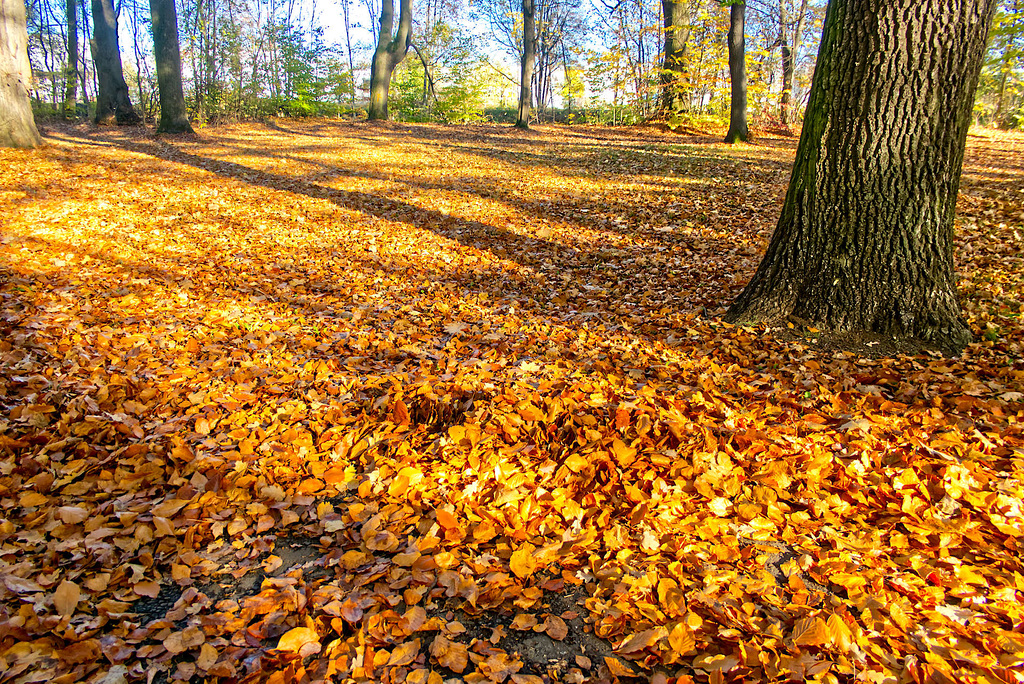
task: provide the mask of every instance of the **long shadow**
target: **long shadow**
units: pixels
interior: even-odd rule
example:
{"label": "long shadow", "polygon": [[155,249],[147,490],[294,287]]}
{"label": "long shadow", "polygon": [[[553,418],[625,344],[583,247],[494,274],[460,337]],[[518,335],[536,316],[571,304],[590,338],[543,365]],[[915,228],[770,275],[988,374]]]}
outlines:
{"label": "long shadow", "polygon": [[[533,201],[504,184],[472,176],[461,176],[458,180],[458,190],[470,192],[484,199],[498,201],[511,208],[545,220],[553,219],[582,228],[610,231],[671,248],[686,247],[691,239],[672,231],[641,229],[632,222],[615,219],[633,214],[638,198],[630,196],[559,195],[555,206],[547,199]],[[645,209],[671,202],[678,191],[672,186],[685,184],[686,195],[699,198],[722,190],[719,182],[709,179],[706,171],[712,164],[719,173],[723,164],[736,168],[743,168],[764,183],[789,171],[787,162],[765,161],[743,163],[712,156],[675,153],[669,165],[674,175],[669,178],[665,176],[666,167],[660,151],[646,170],[667,186],[666,191],[646,198]],[[323,148],[289,148],[290,153],[243,144],[233,145],[218,139],[218,143],[248,155],[315,166],[324,170],[309,180],[328,181],[338,177],[375,179],[427,190],[447,191],[452,189],[452,182],[432,182],[412,173],[382,172],[378,166],[351,164],[346,167],[297,154],[305,150],[322,152]],[[593,168],[607,168],[590,157],[607,153],[599,150],[582,158],[573,159],[553,153],[523,153],[473,146],[456,146],[457,151],[518,166],[527,174],[536,169],[551,170],[556,167],[567,177],[593,175]],[[747,223],[762,213],[757,207],[735,204],[735,222]],[[620,173],[621,177],[635,179],[637,166],[631,158],[622,164],[634,170]],[[693,220],[700,224],[702,212],[677,216],[678,221]],[[731,246],[723,240],[716,251],[727,251]],[[652,151],[646,148],[644,157],[652,157]]]}

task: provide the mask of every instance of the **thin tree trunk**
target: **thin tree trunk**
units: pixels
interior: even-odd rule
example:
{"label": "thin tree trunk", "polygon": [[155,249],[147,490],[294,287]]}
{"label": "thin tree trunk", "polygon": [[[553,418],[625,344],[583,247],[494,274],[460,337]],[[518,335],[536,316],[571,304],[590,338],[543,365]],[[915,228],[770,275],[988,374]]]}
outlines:
{"label": "thin tree trunk", "polygon": [[728,34],[728,54],[731,88],[730,125],[725,141],[730,144],[740,141],[746,141],[749,136],[747,121],[747,91],[745,53],[745,1],[739,0],[730,7],[730,26]]}
{"label": "thin tree trunk", "polygon": [[394,11],[393,0],[383,0],[381,9],[379,37],[371,65],[370,104],[367,117],[371,120],[386,120],[388,116],[388,103],[390,83],[394,69],[406,56],[411,39],[412,9],[411,0],[400,0],[400,13],[398,31],[392,39],[392,33],[394,26]]}
{"label": "thin tree trunk", "polygon": [[193,132],[189,122],[183,92],[180,53],[176,11],[174,0],[150,0],[150,4],[154,41],[154,47],[161,113],[156,132],[171,133],[189,133]]}
{"label": "thin tree trunk", "polygon": [[64,119],[72,119],[76,118],[77,85],[79,77],[78,68],[78,37],[77,0],[66,0],[67,38],[67,49],[66,82],[63,112]]}
{"label": "thin tree trunk", "polygon": [[785,0],[780,0],[780,30],[783,76],[783,90],[780,102],[780,116],[782,124],[789,125],[790,121],[792,93],[796,61],[801,44],[802,35],[806,18],[808,0],[802,0],[793,35],[791,46],[788,41],[786,6]]}
{"label": "thin tree trunk", "polygon": [[135,125],[141,123],[141,119],[131,104],[128,88],[124,78],[117,34],[117,17],[111,0],[92,0],[93,30],[92,50],[94,66],[98,78],[99,86],[94,119],[96,123],[108,123],[115,122],[120,125]]}
{"label": "thin tree trunk", "polygon": [[41,140],[33,118],[28,87],[32,79],[27,49],[26,10],[22,0],[0,0],[0,146],[24,148],[39,146]]}
{"label": "thin tree trunk", "polygon": [[827,331],[843,333],[875,333],[889,337],[921,339],[951,353],[960,351],[970,340],[970,332],[960,312],[953,263],[953,230],[955,206],[974,97],[996,0],[891,0],[880,11],[875,0],[831,0],[828,6],[814,79],[788,193],[777,228],[757,272],[727,314],[727,320],[778,322],[791,317]]}
{"label": "thin tree trunk", "polygon": [[[78,62],[81,72],[81,80],[82,98],[88,112],[91,100],[90,100],[88,88],[89,80],[89,69],[86,51],[86,43],[90,42],[87,40],[82,42],[79,48]],[[86,36],[90,35],[89,15],[86,9],[85,0],[79,0],[78,8],[81,19],[81,29],[82,35]]]}
{"label": "thin tree trunk", "polygon": [[532,98],[532,85],[536,56],[537,43],[536,38],[535,9],[535,0],[522,0],[523,27],[523,56],[521,66],[520,91],[516,127],[526,130],[529,126],[530,111]]}
{"label": "thin tree trunk", "polygon": [[351,0],[342,0],[342,6],[344,19],[346,43],[349,66],[349,70],[351,86],[350,101],[352,108],[354,109],[356,96],[354,63],[351,39],[350,34],[350,4]]}
{"label": "thin tree trunk", "polygon": [[671,118],[689,109],[688,94],[687,49],[691,28],[690,6],[688,0],[662,0],[664,29],[663,66],[661,75],[662,103],[666,118]]}

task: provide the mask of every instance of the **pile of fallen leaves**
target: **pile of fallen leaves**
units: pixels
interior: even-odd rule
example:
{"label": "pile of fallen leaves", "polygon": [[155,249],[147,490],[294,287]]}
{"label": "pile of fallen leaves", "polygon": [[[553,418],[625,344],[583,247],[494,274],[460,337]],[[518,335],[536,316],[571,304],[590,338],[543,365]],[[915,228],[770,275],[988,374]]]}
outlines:
{"label": "pile of fallen leaves", "polygon": [[267,681],[537,683],[645,678],[655,682],[820,680],[1020,682],[1024,656],[1024,403],[1023,137],[972,135],[959,207],[957,255],[964,303],[977,340],[957,359],[924,354],[884,358],[821,347],[817,330],[768,331],[722,324],[716,317],[754,270],[778,214],[794,143],[770,138],[740,148],[650,130],[554,128],[524,134],[504,128],[285,122],[208,129],[192,140],[170,141],[128,129],[57,128],[38,151],[0,153],[0,682]]}

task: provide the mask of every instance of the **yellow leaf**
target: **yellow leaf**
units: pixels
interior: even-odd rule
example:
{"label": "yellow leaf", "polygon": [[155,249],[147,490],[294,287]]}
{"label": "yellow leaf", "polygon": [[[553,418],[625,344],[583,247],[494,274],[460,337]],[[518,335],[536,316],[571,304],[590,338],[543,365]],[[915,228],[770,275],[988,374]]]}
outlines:
{"label": "yellow leaf", "polygon": [[813,646],[825,644],[829,641],[829,635],[826,622],[819,617],[800,619],[795,623],[792,635],[793,643],[798,646]]}
{"label": "yellow leaf", "polygon": [[694,650],[696,645],[696,641],[692,630],[684,623],[679,623],[673,628],[669,634],[669,643],[673,651],[679,654],[687,654]]}
{"label": "yellow leaf", "polygon": [[844,651],[849,651],[853,641],[853,636],[849,628],[845,622],[840,616],[833,614],[827,619],[826,626],[828,631],[829,641],[839,648]]}
{"label": "yellow leaf", "polygon": [[589,464],[588,460],[578,454],[571,454],[565,461],[565,465],[571,470],[576,473],[582,472]]}
{"label": "yellow leaf", "polygon": [[81,592],[79,586],[68,580],[63,580],[54,592],[53,602],[58,614],[64,617],[69,617],[74,613],[80,598]]}
{"label": "yellow leaf", "polygon": [[526,543],[514,552],[509,560],[510,568],[515,575],[520,578],[524,578],[528,577],[534,573],[536,568],[532,555],[535,548],[532,544]]}

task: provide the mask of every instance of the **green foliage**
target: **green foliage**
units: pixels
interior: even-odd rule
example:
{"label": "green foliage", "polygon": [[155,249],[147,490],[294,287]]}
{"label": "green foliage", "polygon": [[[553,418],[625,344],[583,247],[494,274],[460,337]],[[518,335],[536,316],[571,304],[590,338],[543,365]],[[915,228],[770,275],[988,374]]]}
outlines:
{"label": "green foliage", "polygon": [[1024,3],[1019,0],[1003,0],[996,14],[990,34],[989,50],[979,83],[974,112],[976,120],[982,123],[1008,128],[1018,128],[1024,125]]}

